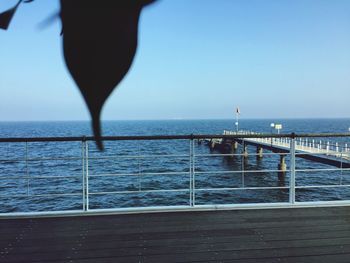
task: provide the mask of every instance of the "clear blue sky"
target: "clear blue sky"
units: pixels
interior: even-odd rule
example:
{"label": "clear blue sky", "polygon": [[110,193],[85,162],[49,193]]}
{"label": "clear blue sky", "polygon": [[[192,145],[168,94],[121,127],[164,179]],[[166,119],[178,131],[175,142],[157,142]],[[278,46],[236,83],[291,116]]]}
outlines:
{"label": "clear blue sky", "polygon": [[[242,118],[257,118],[350,117],[350,0],[161,0],[143,11],[140,22],[139,47],[133,65],[127,76],[105,105],[102,118],[106,120],[130,119],[219,118],[233,118],[235,106],[240,106]],[[0,121],[19,120],[89,120],[89,115],[79,92],[68,73],[63,62],[59,21],[41,30],[39,24],[58,9],[58,0],[37,0],[30,4],[22,4],[8,31],[0,31]],[[2,0],[0,4],[0,12],[11,6],[18,0]]]}

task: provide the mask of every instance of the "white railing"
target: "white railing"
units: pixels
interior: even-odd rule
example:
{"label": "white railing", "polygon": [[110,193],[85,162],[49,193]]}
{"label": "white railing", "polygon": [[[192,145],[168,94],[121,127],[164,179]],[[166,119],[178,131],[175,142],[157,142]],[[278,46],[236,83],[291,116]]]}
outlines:
{"label": "white railing", "polygon": [[[350,144],[346,143],[341,144],[337,142],[332,142],[328,140],[327,141],[314,139],[315,138],[303,138],[299,137],[295,142],[296,151],[301,151],[311,153],[323,153],[332,156],[344,158],[350,160]],[[268,144],[273,143],[273,145],[283,147],[290,148],[291,143],[291,139],[286,137],[274,138],[263,138],[250,138],[249,139],[257,142],[264,143]],[[260,133],[249,131],[241,131],[237,132],[233,131],[225,130],[223,134],[226,135],[263,135]]]}
{"label": "white railing", "polygon": [[[226,131],[224,135],[145,136],[123,137],[105,137],[106,152],[97,151],[91,138],[46,138],[0,139],[0,216],[9,216],[74,213],[127,212],[210,209],[276,207],[311,205],[350,204],[350,196],[341,199],[333,196],[328,200],[322,198],[324,189],[337,189],[339,196],[350,189],[350,169],[346,165],[339,167],[319,166],[315,163],[297,158],[308,153],[297,151],[308,138],[301,140],[297,135],[263,135],[256,133],[248,133],[232,134]],[[288,152],[265,152],[262,157],[251,149],[247,156],[241,148],[228,153],[209,152],[206,146],[196,144],[198,139],[219,139],[231,141],[238,140],[271,143],[288,148]],[[273,169],[273,165],[263,166],[264,162],[273,162],[276,167],[283,158],[288,168],[279,168]],[[349,148],[335,144],[341,156],[346,156]],[[316,190],[321,191],[317,199],[307,198],[307,191],[313,196]],[[317,155],[327,155],[331,151],[324,152],[320,145]],[[223,160],[229,164],[222,164]]]}

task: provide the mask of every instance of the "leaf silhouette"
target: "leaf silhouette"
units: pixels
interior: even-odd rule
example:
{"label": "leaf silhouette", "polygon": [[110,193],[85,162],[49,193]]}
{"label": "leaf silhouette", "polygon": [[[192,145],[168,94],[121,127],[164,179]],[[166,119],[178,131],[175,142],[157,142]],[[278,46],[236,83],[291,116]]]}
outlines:
{"label": "leaf silhouette", "polygon": [[102,151],[103,145],[101,138],[101,132],[100,117],[103,106],[106,100],[115,88],[125,76],[129,69],[133,60],[137,46],[138,23],[140,13],[143,6],[154,1],[154,0],[60,0],[61,6],[61,15],[63,34],[63,48],[64,56],[68,69],[81,92],[89,110],[92,120],[92,126],[97,146]]}
{"label": "leaf silhouette", "polygon": [[0,28],[6,30],[7,30],[12,19],[18,7],[22,1],[23,0],[19,0],[16,5],[12,8],[2,13],[0,13]]}

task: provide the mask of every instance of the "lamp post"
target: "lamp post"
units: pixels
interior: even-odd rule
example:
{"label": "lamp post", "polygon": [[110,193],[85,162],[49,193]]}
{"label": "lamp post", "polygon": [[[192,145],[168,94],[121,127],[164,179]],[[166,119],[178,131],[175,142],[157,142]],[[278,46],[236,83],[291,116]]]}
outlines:
{"label": "lamp post", "polygon": [[280,130],[282,129],[282,124],[275,124],[275,126],[274,126],[277,131],[278,134],[280,134]]}
{"label": "lamp post", "polygon": [[273,132],[274,127],[275,129],[275,124],[273,123],[271,123],[270,126],[271,130],[270,128],[271,132],[272,135]]}

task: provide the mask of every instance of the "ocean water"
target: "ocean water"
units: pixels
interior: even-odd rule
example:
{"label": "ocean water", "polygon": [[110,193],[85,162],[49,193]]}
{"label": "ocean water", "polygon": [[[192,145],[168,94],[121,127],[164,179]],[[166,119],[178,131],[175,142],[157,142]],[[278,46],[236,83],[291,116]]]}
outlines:
{"label": "ocean water", "polygon": [[[88,142],[88,164],[82,162],[82,142],[0,143],[0,212],[48,211],[82,209],[82,194],[83,184],[82,175],[88,167],[89,179],[89,209],[158,206],[189,205],[189,154],[190,142],[186,140],[164,140],[160,141],[105,141],[105,152],[96,150],[94,142]],[[254,156],[244,159],[239,156],[229,157],[217,156],[218,152],[212,151],[204,144],[195,144],[195,182],[196,188],[195,201],[196,205],[207,204],[230,204],[280,202],[288,202],[288,189],[251,189],[258,187],[289,187],[289,171],[282,175],[276,171],[279,160],[279,155],[266,152],[261,161]],[[222,134],[223,130],[234,130],[234,120],[167,120],[162,121],[103,121],[103,135],[161,135]],[[91,136],[90,122],[0,122],[0,137],[42,137],[65,136]],[[283,123],[283,133],[341,133],[349,131],[350,119],[299,119],[275,120],[241,120],[239,124],[240,129],[267,133],[271,132],[270,123]],[[350,172],[346,170],[335,170],[334,167],[297,158],[296,186],[350,185]],[[350,198],[350,187],[296,189],[296,201],[313,201],[344,200]],[[350,137],[324,140],[350,145]],[[226,190],[222,188],[242,188],[234,190]],[[256,149],[250,147],[249,152],[254,153]],[[287,158],[287,167],[289,167],[289,158]]]}

